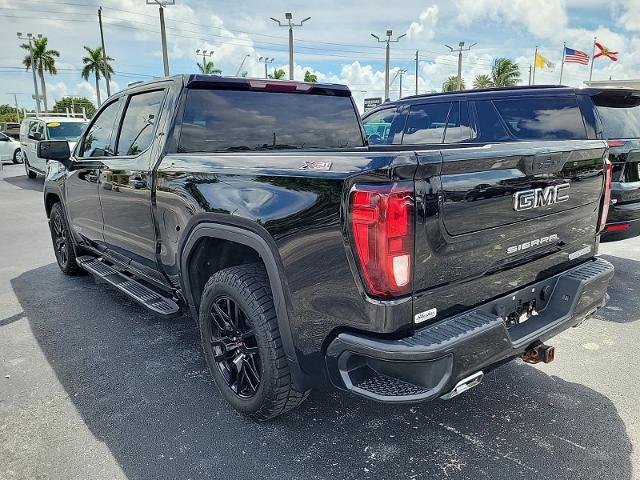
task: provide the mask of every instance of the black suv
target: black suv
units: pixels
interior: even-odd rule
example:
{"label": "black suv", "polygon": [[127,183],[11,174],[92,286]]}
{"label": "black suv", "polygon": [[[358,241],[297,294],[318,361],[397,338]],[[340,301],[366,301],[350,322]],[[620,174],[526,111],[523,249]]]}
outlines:
{"label": "black suv", "polygon": [[[518,355],[530,362],[552,361],[554,349],[541,343],[590,316],[603,302],[613,266],[596,255],[608,189],[607,148],[605,141],[549,139],[449,148],[439,145],[418,149],[401,145],[368,146],[351,93],[345,86],[197,75],[173,77],[137,85],[116,94],[103,104],[71,154],[67,141],[39,141],[38,155],[51,160],[43,192],[57,262],[65,274],[86,270],[160,316],[190,312],[198,322],[205,357],[222,396],[238,410],[261,420],[275,416],[301,404],[310,388],[328,383],[382,402],[411,402],[453,397],[478,384],[486,371]],[[501,123],[467,122],[466,100],[436,105],[440,112],[455,109],[462,120],[456,123],[458,139],[476,132],[496,132]],[[569,136],[585,128],[575,107],[562,117]],[[453,135],[446,116],[432,130]],[[568,123],[577,114],[578,125]]]}
{"label": "black suv", "polygon": [[[562,140],[607,139],[610,147],[610,160],[613,166],[611,201],[608,219],[601,237],[602,242],[640,236],[640,91],[620,88],[575,88],[556,86],[535,86],[476,90],[412,96],[384,104],[362,116],[369,144],[384,145],[436,145],[486,144],[498,142],[523,142],[539,140]],[[510,191],[503,186],[487,184],[482,191],[471,192],[469,199],[480,198],[486,189],[499,188],[507,195]]]}

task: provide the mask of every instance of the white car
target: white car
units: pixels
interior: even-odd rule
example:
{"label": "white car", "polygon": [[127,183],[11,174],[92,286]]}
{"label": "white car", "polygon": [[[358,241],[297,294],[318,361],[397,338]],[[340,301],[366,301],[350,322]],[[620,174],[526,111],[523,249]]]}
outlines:
{"label": "white car", "polygon": [[3,133],[0,133],[0,162],[11,161],[14,163],[20,163],[22,158],[21,153],[21,147],[20,142],[8,136]]}
{"label": "white car", "polygon": [[72,117],[31,117],[23,120],[20,129],[20,141],[22,152],[22,158],[25,168],[26,175],[30,178],[36,178],[37,174],[45,175],[47,171],[47,159],[37,157],[37,145],[40,140],[68,140],[70,149],[73,150],[78,140],[82,134],[88,122],[86,120]]}

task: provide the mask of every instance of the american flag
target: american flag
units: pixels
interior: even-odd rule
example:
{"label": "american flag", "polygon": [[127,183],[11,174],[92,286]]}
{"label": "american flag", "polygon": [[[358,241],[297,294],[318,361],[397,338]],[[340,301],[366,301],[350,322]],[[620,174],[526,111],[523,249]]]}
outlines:
{"label": "american flag", "polygon": [[577,63],[585,65],[589,64],[590,56],[584,52],[565,47],[564,58],[565,63]]}

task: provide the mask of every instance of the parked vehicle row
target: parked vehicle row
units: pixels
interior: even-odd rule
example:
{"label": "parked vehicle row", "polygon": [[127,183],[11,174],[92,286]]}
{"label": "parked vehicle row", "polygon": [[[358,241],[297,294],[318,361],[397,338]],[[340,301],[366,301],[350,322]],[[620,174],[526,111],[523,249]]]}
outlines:
{"label": "parked vehicle row", "polygon": [[62,140],[68,142],[71,149],[73,148],[83,132],[87,124],[86,120],[72,117],[56,116],[45,116],[41,117],[30,117],[24,119],[20,126],[20,132],[21,160],[23,161],[26,175],[30,178],[36,178],[37,174],[45,175],[47,171],[47,159],[38,156],[37,151],[37,146],[40,141],[45,140]]}
{"label": "parked vehicle row", "polygon": [[[38,141],[37,158],[51,159],[43,195],[57,261],[64,274],[86,270],[160,316],[171,316],[188,311],[198,320],[204,353],[214,380],[223,397],[239,411],[264,420],[300,405],[311,388],[329,383],[362,396],[384,402],[411,402],[453,397],[478,384],[487,371],[518,356],[531,363],[553,361],[554,349],[543,342],[586,319],[602,305],[614,267],[596,255],[610,204],[611,171],[606,142],[598,138],[598,128],[589,97],[568,89],[519,89],[481,92],[474,100],[464,94],[422,97],[386,105],[366,117],[364,129],[349,90],[343,86],[197,75],[173,77],[132,86],[106,100],[71,152],[67,141]],[[530,118],[521,118],[523,104]]]}
{"label": "parked vehicle row", "polygon": [[[395,102],[388,102],[364,115],[363,121],[369,144],[384,145],[441,145],[480,144],[545,140],[569,140],[606,139],[610,150],[609,158],[613,165],[611,205],[607,224],[601,236],[602,242],[640,236],[640,91],[628,89],[598,88],[580,89],[542,86],[505,89],[489,89],[407,97]],[[477,186],[477,190],[466,193],[465,200],[473,200],[511,194],[510,179],[495,177]],[[449,190],[446,198],[451,200],[459,197],[459,191]]]}
{"label": "parked vehicle row", "polygon": [[20,163],[22,158],[20,142],[17,141],[11,137],[0,132],[0,162],[12,161],[14,163]]}

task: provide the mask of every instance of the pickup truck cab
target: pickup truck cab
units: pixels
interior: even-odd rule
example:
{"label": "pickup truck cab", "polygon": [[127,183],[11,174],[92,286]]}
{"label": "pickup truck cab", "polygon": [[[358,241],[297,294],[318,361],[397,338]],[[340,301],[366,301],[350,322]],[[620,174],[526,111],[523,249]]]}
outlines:
{"label": "pickup truck cab", "polygon": [[281,414],[301,403],[311,388],[328,383],[381,402],[414,402],[454,396],[479,383],[486,371],[518,355],[531,362],[553,360],[553,349],[542,342],[589,317],[604,301],[613,266],[595,256],[607,208],[610,183],[606,142],[594,140],[539,140],[523,142],[473,143],[447,148],[440,145],[368,145],[350,91],[344,86],[188,74],[140,84],[112,96],[103,104],[71,154],[67,142],[40,142],[39,155],[53,160],[44,188],[44,200],[58,265],[68,275],[85,269],[159,315],[170,316],[189,311],[198,321],[204,354],[221,395],[237,410],[262,420]]}

